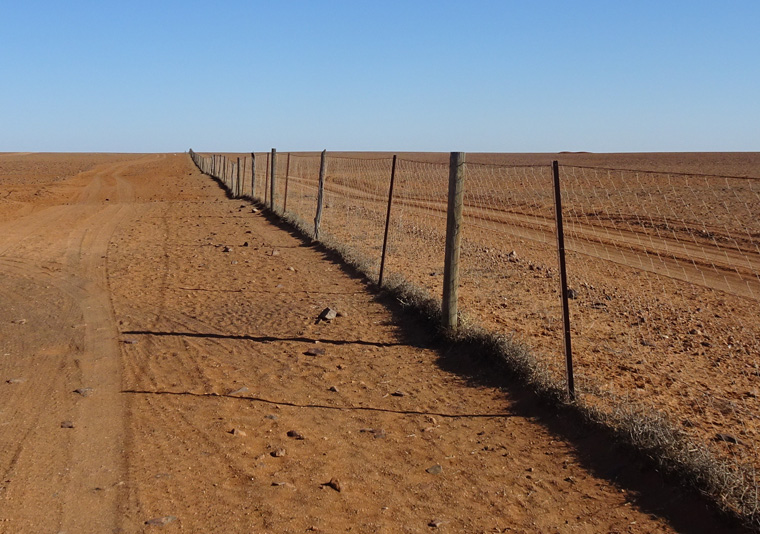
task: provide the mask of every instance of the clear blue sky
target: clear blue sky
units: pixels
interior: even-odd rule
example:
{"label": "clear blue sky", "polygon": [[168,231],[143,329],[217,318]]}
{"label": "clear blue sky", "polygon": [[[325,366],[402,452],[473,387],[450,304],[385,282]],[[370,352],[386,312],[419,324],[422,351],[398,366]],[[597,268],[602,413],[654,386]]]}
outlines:
{"label": "clear blue sky", "polygon": [[760,0],[537,1],[292,0],[198,2],[190,0],[77,1],[0,0],[0,151],[182,151],[190,147],[200,150],[349,150],[551,152],[563,150],[618,151],[760,151]]}

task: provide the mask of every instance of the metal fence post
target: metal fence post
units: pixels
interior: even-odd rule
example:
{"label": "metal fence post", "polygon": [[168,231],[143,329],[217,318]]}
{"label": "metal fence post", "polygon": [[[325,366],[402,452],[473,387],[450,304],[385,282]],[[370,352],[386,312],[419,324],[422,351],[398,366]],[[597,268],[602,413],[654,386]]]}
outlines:
{"label": "metal fence post", "polygon": [[288,152],[286,165],[285,182],[285,186],[283,206],[283,212],[284,214],[287,210],[288,189],[289,183],[289,173],[291,154],[292,153]]}
{"label": "metal fence post", "polygon": [[456,330],[458,323],[457,317],[459,274],[459,261],[461,241],[461,233],[465,153],[461,152],[451,152],[450,158],[447,221],[442,308],[443,315],[442,320],[444,328],[448,330]]}
{"label": "metal fence post", "polygon": [[568,396],[572,402],[575,398],[573,366],[571,340],[569,306],[569,302],[566,269],[564,234],[562,216],[561,193],[558,161],[554,160],[552,165],[554,186],[555,206],[556,227],[558,251],[561,296],[563,317],[564,350],[566,363],[567,385]]}
{"label": "metal fence post", "polygon": [[252,163],[251,164],[252,183],[251,190],[251,196],[255,201],[255,178],[256,180],[255,173],[255,153],[251,152]]}
{"label": "metal fence post", "polygon": [[395,179],[397,159],[397,155],[394,154],[393,156],[388,198],[386,218],[383,243],[381,256],[381,260],[378,281],[378,285],[382,288],[384,277],[384,272],[386,259],[388,238],[389,234],[389,227],[390,221]]}

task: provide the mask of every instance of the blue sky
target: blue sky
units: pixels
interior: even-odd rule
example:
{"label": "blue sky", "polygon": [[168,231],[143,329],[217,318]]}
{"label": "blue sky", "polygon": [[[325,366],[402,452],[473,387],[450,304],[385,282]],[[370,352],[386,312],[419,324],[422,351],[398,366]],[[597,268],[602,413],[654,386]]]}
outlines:
{"label": "blue sky", "polygon": [[0,0],[0,151],[79,151],[174,152],[188,149],[223,151],[277,150],[354,150],[547,152],[578,149],[599,152],[673,151],[759,151],[760,131],[760,3],[756,1],[467,1],[222,1],[218,2],[135,0],[129,2]]}

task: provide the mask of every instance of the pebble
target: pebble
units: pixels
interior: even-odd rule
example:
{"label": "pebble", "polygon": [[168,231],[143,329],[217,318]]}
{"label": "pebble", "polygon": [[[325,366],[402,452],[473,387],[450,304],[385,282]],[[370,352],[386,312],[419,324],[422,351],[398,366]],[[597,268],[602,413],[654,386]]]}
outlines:
{"label": "pebble", "polygon": [[403,397],[406,395],[403,391],[399,390],[398,390],[394,392],[390,395],[397,397]]}
{"label": "pebble", "polygon": [[236,395],[244,393],[248,391],[248,388],[244,386],[240,388],[229,392],[227,395],[230,396]]}
{"label": "pebble", "polygon": [[344,486],[343,485],[337,478],[333,478],[328,482],[322,485],[327,486],[333,489],[338,492],[341,492]]}
{"label": "pebble", "polygon": [[273,457],[282,457],[286,455],[286,450],[283,448],[278,448],[269,454]]}
{"label": "pebble", "polygon": [[280,251],[275,249],[276,250],[272,250],[271,255],[272,256],[278,256],[280,255]]}
{"label": "pebble", "polygon": [[325,349],[321,348],[310,348],[303,353],[306,355],[311,356],[315,356],[324,355],[325,353]]}
{"label": "pebble", "polygon": [[567,291],[567,295],[568,299],[577,299],[578,295],[576,290],[572,289],[568,289]]}
{"label": "pebble", "polygon": [[174,516],[169,515],[169,516],[160,517],[151,519],[145,522],[146,525],[155,526],[164,526],[178,519]]}
{"label": "pebble", "polygon": [[6,380],[6,383],[9,384],[16,384],[25,382],[26,379],[24,378],[12,378],[14,379],[10,379]]}
{"label": "pebble", "polygon": [[438,475],[441,474],[443,470],[441,465],[440,464],[436,464],[425,470],[430,474],[434,475]]}
{"label": "pebble", "polygon": [[438,528],[443,525],[444,522],[442,520],[436,519],[432,519],[428,524],[428,526],[434,528]]}
{"label": "pebble", "polygon": [[62,421],[60,425],[61,428],[74,428],[74,423],[71,421]]}
{"label": "pebble", "polygon": [[264,417],[267,419],[274,420],[278,420],[278,416],[277,416],[273,414],[269,414]]}
{"label": "pebble", "polygon": [[93,388],[86,387],[84,388],[79,388],[74,390],[74,394],[75,392],[83,397],[88,397],[91,393],[93,390]]}
{"label": "pebble", "polygon": [[302,440],[306,439],[297,431],[295,430],[291,430],[287,432],[287,436],[298,440]]}
{"label": "pebble", "polygon": [[125,344],[138,344],[138,341],[136,340],[130,339],[126,339],[122,342]]}
{"label": "pebble", "polygon": [[334,386],[331,386],[329,389],[329,391],[334,392],[338,392],[338,388]]}
{"label": "pebble", "polygon": [[237,428],[235,428],[231,430],[230,429],[229,433],[235,436],[242,437],[246,437],[247,435],[244,431]]}
{"label": "pebble", "polygon": [[320,314],[318,318],[320,320],[326,321],[330,321],[336,318],[337,314],[336,310],[333,309],[328,307],[323,310]]}
{"label": "pebble", "polygon": [[228,253],[232,250],[230,246],[225,246],[222,251],[226,253]]}

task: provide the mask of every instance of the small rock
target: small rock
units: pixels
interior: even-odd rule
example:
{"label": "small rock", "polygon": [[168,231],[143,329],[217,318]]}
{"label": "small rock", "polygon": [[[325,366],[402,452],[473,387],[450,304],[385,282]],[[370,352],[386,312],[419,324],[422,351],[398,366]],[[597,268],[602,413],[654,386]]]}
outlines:
{"label": "small rock", "polygon": [[714,438],[714,440],[719,441],[741,445],[745,444],[738,438],[731,434],[717,433]]}
{"label": "small rock", "polygon": [[324,355],[325,353],[325,349],[321,348],[310,348],[304,352],[305,355],[312,356],[317,356]]}
{"label": "small rock", "polygon": [[124,342],[122,343],[127,344],[138,344],[138,341],[133,339],[126,339],[122,341]]}
{"label": "small rock", "polygon": [[17,384],[25,382],[27,380],[24,378],[12,378],[14,379],[10,379],[6,380],[6,383],[9,384]]}
{"label": "small rock", "polygon": [[93,388],[86,387],[84,388],[79,388],[74,390],[74,394],[75,392],[83,397],[87,397],[92,393],[93,389]]}
{"label": "small rock", "polygon": [[436,519],[432,519],[428,524],[428,526],[434,528],[438,528],[443,525],[444,522],[442,520]]}
{"label": "small rock", "polygon": [[237,428],[233,428],[233,429],[229,431],[229,433],[235,436],[242,437],[246,437],[247,435],[244,431]]}
{"label": "small rock", "polygon": [[286,450],[283,448],[278,448],[269,454],[273,457],[282,457],[286,455]]}
{"label": "small rock", "polygon": [[25,319],[21,319],[13,321],[14,325],[15,324],[23,325],[26,324],[27,320]]}
{"label": "small rock", "polygon": [[327,486],[333,489],[338,492],[341,492],[343,488],[343,484],[336,478],[333,478],[328,482],[322,485]]}
{"label": "small rock", "polygon": [[436,464],[426,469],[427,473],[434,475],[438,475],[442,473],[442,467],[440,464]]}
{"label": "small rock", "polygon": [[149,520],[145,522],[146,525],[155,526],[164,526],[178,519],[174,516],[163,516],[165,517],[160,517]]}
{"label": "small rock", "polygon": [[222,251],[223,252],[228,253],[232,250],[230,246],[225,246]]}
{"label": "small rock", "polygon": [[252,214],[253,212],[254,214],[259,212],[260,211],[256,208],[253,208],[252,210]]}
{"label": "small rock", "polygon": [[244,393],[248,391],[247,387],[244,386],[240,388],[227,393],[228,396],[232,396]]}
{"label": "small rock", "polygon": [[398,397],[403,397],[406,395],[403,391],[399,390],[397,390],[391,394],[391,396]]}
{"label": "small rock", "polygon": [[272,256],[278,256],[280,255],[280,251],[275,249],[276,250],[272,250],[271,255]]}
{"label": "small rock", "polygon": [[336,318],[338,313],[334,310],[328,307],[323,310],[320,314],[318,318],[318,320],[326,321],[330,321]]}
{"label": "small rock", "polygon": [[294,485],[288,482],[287,482],[275,481],[277,482],[272,482],[271,486],[280,487],[285,487],[289,489],[295,489]]}
{"label": "small rock", "polygon": [[331,386],[329,389],[329,391],[338,393],[338,388],[334,386]]}
{"label": "small rock", "polygon": [[273,414],[269,414],[264,417],[267,419],[274,420],[278,420],[278,416],[277,416]]}
{"label": "small rock", "polygon": [[567,298],[570,299],[577,299],[578,296],[577,291],[571,288],[567,290]]}
{"label": "small rock", "polygon": [[360,429],[359,433],[369,433],[373,434],[374,438],[377,439],[385,438],[387,433],[383,430],[385,429],[381,429],[363,428],[365,429]]}
{"label": "small rock", "polygon": [[249,242],[247,241],[245,241],[242,246],[245,247],[249,247]]}
{"label": "small rock", "polygon": [[68,429],[74,428],[74,423],[71,421],[62,421],[60,425],[61,428],[70,428]]}
{"label": "small rock", "polygon": [[306,439],[297,431],[295,430],[291,430],[287,432],[287,436],[298,440],[302,440]]}
{"label": "small rock", "polygon": [[286,269],[292,272],[295,272],[295,269],[291,266]]}

